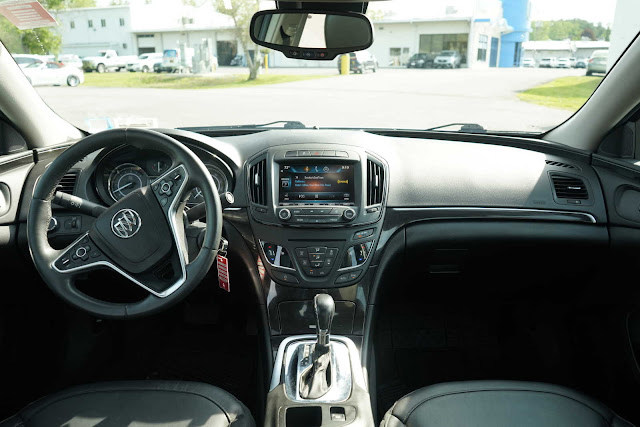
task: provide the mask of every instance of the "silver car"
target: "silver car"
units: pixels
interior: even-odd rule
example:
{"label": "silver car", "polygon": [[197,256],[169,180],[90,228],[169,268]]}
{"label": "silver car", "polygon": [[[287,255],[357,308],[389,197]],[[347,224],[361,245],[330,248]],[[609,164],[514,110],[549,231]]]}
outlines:
{"label": "silver car", "polygon": [[606,74],[607,70],[608,56],[608,50],[596,50],[592,55],[588,61],[587,66],[586,75],[589,76],[593,75],[595,73],[601,73]]}

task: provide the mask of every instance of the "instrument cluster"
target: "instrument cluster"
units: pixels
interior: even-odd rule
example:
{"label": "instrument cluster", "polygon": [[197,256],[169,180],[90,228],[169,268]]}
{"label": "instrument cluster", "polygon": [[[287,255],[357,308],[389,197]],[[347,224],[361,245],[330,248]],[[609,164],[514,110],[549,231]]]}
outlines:
{"label": "instrument cluster", "polygon": [[[97,193],[104,203],[111,205],[137,189],[144,187],[170,169],[173,165],[172,159],[167,155],[159,151],[151,150],[143,150],[131,147],[121,147],[107,153],[101,157],[95,172],[95,187]],[[208,153],[198,153],[211,175],[218,189],[219,195],[232,190],[233,175],[230,168],[216,156]],[[187,201],[187,207],[191,207],[203,201],[201,190],[197,186],[190,191]]]}

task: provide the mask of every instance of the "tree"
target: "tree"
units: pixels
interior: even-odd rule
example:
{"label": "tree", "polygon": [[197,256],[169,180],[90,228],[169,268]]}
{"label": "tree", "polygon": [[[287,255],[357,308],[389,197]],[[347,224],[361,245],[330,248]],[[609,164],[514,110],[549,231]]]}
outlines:
{"label": "tree", "polygon": [[584,37],[594,40],[609,40],[611,31],[610,28],[605,27],[600,23],[595,24],[581,19],[574,19],[572,20],[542,21],[537,21],[532,23],[533,30],[530,34],[530,40],[580,40]]}
{"label": "tree", "polygon": [[[259,0],[214,0],[216,10],[220,13],[228,16],[234,21],[234,32],[237,39],[239,41],[244,52],[249,70],[249,76],[248,80],[256,80],[260,65],[260,55],[256,45],[251,40],[249,33],[249,28],[252,16],[259,10]],[[249,51],[252,47],[254,52],[253,57]]]}
{"label": "tree", "polygon": [[[5,18],[0,16],[0,37],[9,51],[13,53],[52,54],[58,53],[62,42],[60,33],[53,27],[46,27],[27,30],[19,30]],[[47,11],[54,12],[67,8],[88,7],[95,6],[95,0],[46,0],[41,2]]]}

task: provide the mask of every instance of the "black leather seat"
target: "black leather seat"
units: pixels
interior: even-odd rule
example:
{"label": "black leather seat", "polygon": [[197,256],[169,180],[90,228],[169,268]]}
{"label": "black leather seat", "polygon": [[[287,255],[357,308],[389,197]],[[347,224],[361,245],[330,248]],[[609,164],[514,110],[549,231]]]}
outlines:
{"label": "black leather seat", "polygon": [[43,398],[29,405],[14,416],[0,423],[0,427],[79,426],[85,427],[92,426],[106,427],[111,426],[152,425],[227,427],[254,427],[255,423],[248,409],[235,397],[221,389],[207,384],[175,381],[128,381],[101,383],[74,387]]}
{"label": "black leather seat", "polygon": [[439,384],[423,388],[409,394],[396,402],[387,413],[381,423],[381,427],[456,427],[460,426],[489,427],[516,426],[520,427],[537,426],[577,426],[581,427],[602,426],[628,427],[633,425],[618,416],[601,403],[576,391],[555,385],[512,381],[471,381]]}

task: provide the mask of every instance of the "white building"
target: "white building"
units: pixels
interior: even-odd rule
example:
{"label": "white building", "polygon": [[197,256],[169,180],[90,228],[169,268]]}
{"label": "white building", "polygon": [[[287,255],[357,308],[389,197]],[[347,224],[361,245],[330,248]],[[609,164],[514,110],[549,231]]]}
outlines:
{"label": "white building", "polygon": [[203,39],[210,39],[216,56],[221,65],[226,65],[238,54],[242,53],[241,48],[234,35],[232,21],[228,16],[217,13],[210,1],[197,8],[171,0],[146,0],[144,1],[132,1],[131,5],[74,9],[59,12],[56,17],[59,21],[62,35],[61,53],[73,53],[83,56],[96,55],[99,50],[114,49],[121,55],[135,55],[178,48],[182,42],[192,47],[201,43]]}
{"label": "white building", "polygon": [[99,50],[111,49],[115,50],[121,55],[131,55],[137,53],[131,25],[131,15],[129,6],[114,6],[110,7],[97,7],[67,10],[55,14],[59,24],[59,29],[62,35],[62,44],[61,53],[72,53],[81,56],[96,56]]}
{"label": "white building", "polygon": [[[375,56],[380,67],[395,66],[405,66],[411,56],[416,53],[431,53],[435,55],[443,50],[458,50],[463,57],[462,66],[469,67],[482,67],[497,66],[500,46],[500,37],[511,30],[503,17],[502,1],[498,0],[478,0],[474,2],[455,0],[432,0],[425,2],[420,12],[424,19],[417,19],[404,16],[389,16],[373,22],[374,30],[374,43],[369,49]],[[279,52],[269,54],[270,66],[291,66],[298,67],[337,66],[336,61],[302,61],[287,58]],[[369,8],[376,8],[375,3],[370,3]]]}
{"label": "white building", "polygon": [[611,36],[611,47],[608,59],[608,70],[612,67],[626,48],[636,36],[638,32],[637,18],[640,13],[640,2],[637,0],[617,0],[613,26]]}
{"label": "white building", "polygon": [[538,63],[543,58],[572,58],[580,59],[589,58],[595,50],[607,50],[610,46],[610,42],[606,41],[576,41],[564,40],[560,41],[548,40],[544,41],[529,41],[523,43],[524,55],[525,58],[533,58]]}

